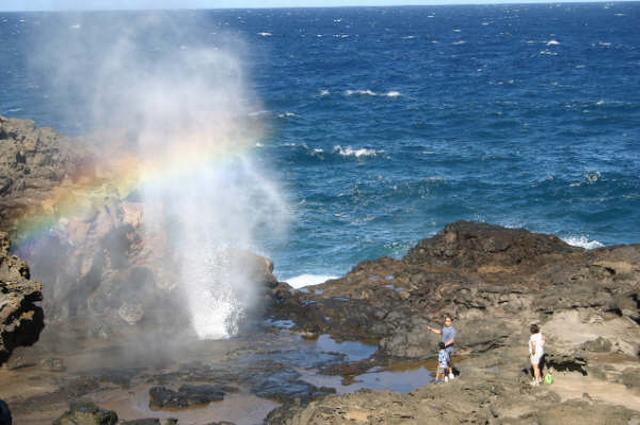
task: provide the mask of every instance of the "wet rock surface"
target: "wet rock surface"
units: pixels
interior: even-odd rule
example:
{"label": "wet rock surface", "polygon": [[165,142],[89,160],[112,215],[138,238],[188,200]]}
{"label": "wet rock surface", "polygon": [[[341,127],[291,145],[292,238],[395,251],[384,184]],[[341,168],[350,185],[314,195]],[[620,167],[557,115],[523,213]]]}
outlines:
{"label": "wet rock surface", "polygon": [[214,401],[223,401],[226,392],[220,387],[209,385],[183,385],[177,390],[172,390],[165,387],[154,387],[149,390],[150,400],[150,407],[155,409],[164,408],[185,408],[207,404]]}
{"label": "wet rock surface", "polygon": [[[44,318],[42,309],[36,303],[42,300],[42,285],[38,282],[30,280],[30,273],[28,265],[19,258],[10,254],[11,243],[7,234],[0,232],[0,365],[7,361],[15,347],[33,345],[38,340],[40,333],[44,327]],[[16,359],[14,366],[20,367],[20,360]]]}
{"label": "wet rock surface", "polygon": [[52,423],[55,425],[116,425],[118,422],[118,417],[116,413],[112,411],[99,408],[99,407],[92,403],[75,403],[71,405],[70,410]]}

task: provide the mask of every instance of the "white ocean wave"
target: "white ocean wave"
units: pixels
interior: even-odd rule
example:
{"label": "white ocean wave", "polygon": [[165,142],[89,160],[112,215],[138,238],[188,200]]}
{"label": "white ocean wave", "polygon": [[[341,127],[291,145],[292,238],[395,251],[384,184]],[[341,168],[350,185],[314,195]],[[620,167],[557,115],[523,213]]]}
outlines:
{"label": "white ocean wave", "polygon": [[369,96],[373,97],[378,96],[395,98],[393,97],[399,97],[402,95],[399,91],[393,90],[383,93],[378,93],[368,89],[362,90],[346,90],[344,95],[351,96]]}
{"label": "white ocean wave", "polygon": [[273,34],[269,32],[261,32],[257,33],[257,34],[263,37],[271,37]]}
{"label": "white ocean wave", "polygon": [[258,142],[256,142],[255,145],[256,148],[261,148],[265,146],[262,143]]}
{"label": "white ocean wave", "polygon": [[560,45],[560,42],[554,39],[551,40],[546,43],[547,46],[555,46]]}
{"label": "white ocean wave", "polygon": [[342,156],[352,156],[357,158],[364,157],[373,157],[384,151],[377,151],[374,149],[363,148],[355,149],[350,146],[343,147],[339,145],[334,147],[334,152]]}
{"label": "white ocean wave", "polygon": [[336,276],[326,275],[304,274],[285,279],[283,280],[294,288],[299,289],[307,286],[320,284],[325,282],[328,280],[337,278]]}
{"label": "white ocean wave", "polygon": [[345,93],[348,96],[355,96],[353,95],[362,96],[377,96],[377,93],[371,90],[367,89],[363,90],[346,90]]}
{"label": "white ocean wave", "polygon": [[319,94],[321,97],[328,96],[331,94],[330,90],[325,89],[321,89]]}
{"label": "white ocean wave", "polygon": [[453,41],[452,45],[462,45],[466,43],[467,42],[463,40],[459,40],[454,42]]}
{"label": "white ocean wave", "polygon": [[283,113],[278,114],[278,118],[289,118],[297,116],[298,115],[292,112],[285,112]]}
{"label": "white ocean wave", "polygon": [[580,235],[571,235],[573,236],[562,237],[561,239],[569,245],[584,248],[590,250],[602,247],[605,245],[596,240],[589,240],[588,236]]}

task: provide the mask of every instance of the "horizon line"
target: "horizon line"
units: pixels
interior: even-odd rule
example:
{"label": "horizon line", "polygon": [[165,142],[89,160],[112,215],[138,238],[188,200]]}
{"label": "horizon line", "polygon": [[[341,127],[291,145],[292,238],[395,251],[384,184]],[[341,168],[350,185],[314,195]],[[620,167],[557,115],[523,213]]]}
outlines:
{"label": "horizon line", "polygon": [[200,11],[223,10],[239,10],[302,9],[335,9],[358,8],[397,8],[420,7],[465,6],[485,6],[498,5],[502,6],[515,5],[548,5],[571,4],[597,4],[640,3],[640,0],[617,0],[613,1],[599,0],[563,0],[557,1],[539,0],[526,0],[486,1],[482,0],[476,1],[455,1],[438,0],[428,3],[382,4],[360,4],[326,5],[293,6],[289,5],[250,6],[242,7],[235,6],[199,7],[188,7],[172,6],[159,8],[147,7],[112,8],[92,7],[64,8],[59,9],[49,8],[20,9],[16,8],[3,9],[0,5],[0,13],[61,12],[97,12],[152,11]]}

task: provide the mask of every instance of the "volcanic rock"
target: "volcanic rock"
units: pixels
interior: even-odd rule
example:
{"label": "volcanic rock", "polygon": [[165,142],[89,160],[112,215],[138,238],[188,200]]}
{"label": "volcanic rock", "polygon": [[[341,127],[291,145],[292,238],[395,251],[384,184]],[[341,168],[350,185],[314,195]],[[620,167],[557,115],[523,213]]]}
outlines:
{"label": "volcanic rock", "polygon": [[[441,326],[444,314],[452,314],[457,330],[455,364],[461,373],[460,378],[446,385],[431,385],[407,395],[379,392],[361,392],[357,394],[327,397],[311,402],[308,407],[285,406],[271,413],[268,424],[310,424],[383,423],[388,424],[469,423],[629,423],[640,420],[640,396],[637,392],[637,364],[640,351],[640,245],[602,248],[590,251],[568,245],[556,237],[481,223],[457,222],[449,225],[438,235],[420,242],[402,259],[383,258],[358,264],[344,277],[300,290],[281,284],[272,290],[271,319],[291,321],[297,331],[314,334],[328,333],[337,339],[378,340],[378,357],[428,358],[435,356],[438,337],[427,331],[426,326]],[[546,368],[555,372],[555,384],[544,388],[533,388],[529,385],[530,369],[527,358],[528,328],[531,323],[539,323],[546,338]]]}
{"label": "volcanic rock", "polygon": [[163,387],[152,387],[149,392],[150,398],[149,404],[151,408],[157,409],[162,408],[186,408],[200,405],[204,405],[214,401],[223,401],[226,392],[218,386],[206,385],[183,385],[176,391]]}
{"label": "volcanic rock", "polygon": [[36,303],[42,300],[42,285],[38,282],[30,280],[29,266],[19,258],[10,254],[11,243],[7,234],[0,232],[0,364],[5,362],[15,347],[32,345],[37,341],[44,326],[44,318],[42,309]]}
{"label": "volcanic rock", "polygon": [[115,425],[118,421],[118,417],[116,413],[112,411],[99,408],[99,407],[92,403],[82,402],[84,403],[76,403],[72,404],[70,410],[66,412],[59,418],[53,422],[53,425]]}

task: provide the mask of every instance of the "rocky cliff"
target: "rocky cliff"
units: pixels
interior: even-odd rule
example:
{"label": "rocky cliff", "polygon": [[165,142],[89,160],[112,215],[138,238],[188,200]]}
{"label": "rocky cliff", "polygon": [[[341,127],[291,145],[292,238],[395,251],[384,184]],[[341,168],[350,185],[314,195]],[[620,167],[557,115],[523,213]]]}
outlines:
{"label": "rocky cliff", "polygon": [[29,269],[26,263],[19,258],[10,254],[10,241],[7,234],[0,232],[0,365],[6,361],[15,347],[31,345],[37,341],[40,333],[44,326],[43,311],[36,303],[42,300],[42,285],[30,279]]}
{"label": "rocky cliff", "polygon": [[[307,409],[286,408],[285,420],[275,411],[271,423],[301,424],[384,423],[388,424],[471,423],[575,423],[626,423],[633,418],[640,419],[640,367],[638,361],[640,346],[640,245],[622,246],[589,251],[567,245],[556,237],[473,222],[457,222],[446,227],[440,234],[419,243],[401,260],[386,258],[361,263],[344,277],[299,292],[282,283],[274,291],[273,317],[294,321],[298,329],[312,335],[326,333],[345,339],[376,339],[379,346],[379,358],[427,358],[435,354],[437,337],[426,330],[426,325],[439,326],[445,313],[452,314],[459,332],[457,364],[462,374],[453,384],[429,386],[409,395],[370,392],[332,397],[312,403]],[[555,384],[544,388],[529,387],[527,355],[528,328],[531,323],[539,323],[547,339],[547,365],[561,375]]]}

